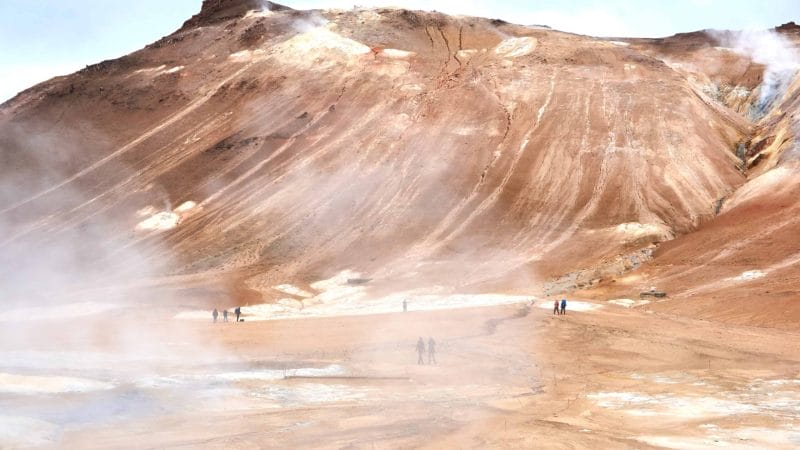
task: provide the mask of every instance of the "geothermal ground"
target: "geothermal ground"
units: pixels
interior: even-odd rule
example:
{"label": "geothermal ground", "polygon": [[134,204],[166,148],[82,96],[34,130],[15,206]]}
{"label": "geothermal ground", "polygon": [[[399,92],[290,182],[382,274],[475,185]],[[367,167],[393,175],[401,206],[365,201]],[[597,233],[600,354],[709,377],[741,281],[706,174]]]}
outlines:
{"label": "geothermal ground", "polygon": [[[413,447],[435,448],[496,447],[531,448],[798,448],[800,441],[800,356],[797,350],[798,333],[717,323],[646,312],[614,304],[572,301],[565,315],[553,316],[550,302],[418,311],[412,301],[407,312],[380,312],[370,315],[290,318],[257,323],[245,310],[245,322],[211,323],[211,319],[171,322],[169,317],[141,317],[141,325],[125,325],[161,342],[146,351],[138,342],[123,352],[93,347],[64,352],[63,344],[52,339],[32,339],[24,349],[2,346],[0,368],[0,440],[4,447],[135,448],[382,448]],[[420,336],[437,340],[436,364],[418,365],[414,345]],[[102,322],[116,328],[121,318],[113,315]]]}
{"label": "geothermal ground", "polygon": [[[0,448],[503,448],[800,448],[800,201],[800,76],[800,27],[792,23],[759,32],[705,31],[657,39],[603,39],[486,19],[393,9],[299,11],[256,0],[205,0],[200,12],[174,33],[130,55],[39,84],[0,106],[0,280],[4,307],[0,322]],[[419,337],[437,341],[436,364],[418,365],[415,346]],[[566,315],[552,315],[552,301],[569,298]],[[211,322],[214,308],[231,313],[228,321]],[[238,306],[244,321],[232,322]]]}

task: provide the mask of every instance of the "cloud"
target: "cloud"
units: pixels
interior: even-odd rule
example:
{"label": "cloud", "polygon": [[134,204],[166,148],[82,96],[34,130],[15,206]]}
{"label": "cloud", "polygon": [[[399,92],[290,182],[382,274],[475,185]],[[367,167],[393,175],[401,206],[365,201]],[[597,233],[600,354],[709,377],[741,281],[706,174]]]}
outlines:
{"label": "cloud", "polygon": [[722,43],[740,53],[750,57],[757,63],[764,65],[763,81],[760,87],[760,96],[753,112],[754,117],[759,117],[766,112],[773,102],[777,100],[784,94],[800,68],[800,53],[792,42],[788,38],[773,30],[744,30],[731,33],[711,33],[720,39]]}

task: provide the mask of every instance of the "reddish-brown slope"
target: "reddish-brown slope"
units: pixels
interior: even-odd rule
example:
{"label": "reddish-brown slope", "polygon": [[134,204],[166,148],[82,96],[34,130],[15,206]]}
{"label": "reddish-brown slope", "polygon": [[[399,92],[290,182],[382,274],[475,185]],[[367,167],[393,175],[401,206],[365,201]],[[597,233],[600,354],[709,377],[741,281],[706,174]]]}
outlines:
{"label": "reddish-brown slope", "polygon": [[[748,182],[720,203],[720,215],[702,226],[696,231],[664,244],[655,252],[654,260],[638,271],[605,283],[589,294],[601,297],[636,296],[641,291],[655,286],[668,292],[671,299],[650,306],[654,309],[737,323],[797,328],[800,319],[800,291],[797,287],[800,280],[800,224],[797,198],[800,193],[800,153],[796,136],[800,129],[800,77],[796,76],[766,115],[758,120],[750,136],[743,143]],[[775,29],[800,48],[800,28],[792,23]]]}
{"label": "reddish-brown slope", "polygon": [[[733,192],[744,180],[731,149],[751,131],[747,121],[698,93],[680,72],[634,48],[591,38],[488,21],[390,9],[322,12],[272,11],[245,14],[233,3],[219,15],[207,8],[180,31],[136,53],[30,89],[3,106],[0,118],[3,178],[16,180],[0,197],[7,261],[26,250],[25,262],[35,268],[49,246],[78,241],[107,268],[123,260],[153,277],[226,274],[270,298],[274,283],[312,279],[350,268],[381,282],[414,286],[532,288],[544,281],[690,231],[712,216],[716,200]],[[175,228],[161,232],[136,229],[151,214],[194,201]],[[196,278],[173,277],[179,287]]]}

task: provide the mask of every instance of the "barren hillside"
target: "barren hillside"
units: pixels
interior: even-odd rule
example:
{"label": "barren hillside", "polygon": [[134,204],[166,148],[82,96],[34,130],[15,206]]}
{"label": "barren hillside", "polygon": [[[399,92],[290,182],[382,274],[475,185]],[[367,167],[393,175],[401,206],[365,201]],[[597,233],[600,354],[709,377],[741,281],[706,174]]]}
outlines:
{"label": "barren hillside", "polygon": [[[658,307],[674,309],[716,308],[714,315],[754,320],[752,300],[769,297],[795,319],[800,313],[796,290],[797,235],[793,117],[797,107],[798,77],[759,116],[751,114],[762,85],[763,64],[729,47],[720,36],[702,32],[659,40],[600,39],[491,20],[394,9],[302,11],[246,0],[204,1],[202,11],[173,34],[137,52],[30,88],[0,108],[2,276],[17,302],[85,294],[90,286],[159,287],[196,306],[225,295],[229,304],[272,302],[287,294],[273,288],[286,283],[301,286],[345,272],[369,281],[376,293],[400,287],[469,292],[555,292],[600,284],[591,296],[634,295],[651,285],[694,298],[691,306],[670,301]],[[725,281],[751,269],[767,275],[745,285]],[[797,42],[797,27],[789,25],[777,31]],[[40,284],[42,273],[57,274]]]}

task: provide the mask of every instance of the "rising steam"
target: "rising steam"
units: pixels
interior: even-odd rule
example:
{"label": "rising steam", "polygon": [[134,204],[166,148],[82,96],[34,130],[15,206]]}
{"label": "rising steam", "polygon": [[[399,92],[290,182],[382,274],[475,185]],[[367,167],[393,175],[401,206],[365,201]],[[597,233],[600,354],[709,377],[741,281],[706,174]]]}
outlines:
{"label": "rising steam", "polygon": [[764,115],[772,104],[784,94],[796,73],[800,68],[800,54],[791,41],[776,31],[769,28],[769,30],[748,30],[733,32],[715,33],[721,44],[749,57],[755,62],[765,66],[764,73],[758,100],[753,106],[751,114],[755,119]]}

